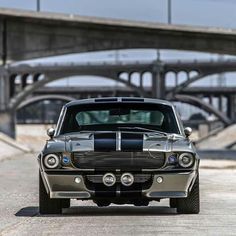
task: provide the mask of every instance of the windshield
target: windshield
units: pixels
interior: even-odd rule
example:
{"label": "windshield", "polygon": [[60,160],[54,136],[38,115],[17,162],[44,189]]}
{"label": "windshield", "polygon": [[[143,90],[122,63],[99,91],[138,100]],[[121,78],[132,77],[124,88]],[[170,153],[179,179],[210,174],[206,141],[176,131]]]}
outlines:
{"label": "windshield", "polygon": [[168,133],[180,133],[177,124],[172,107],[166,105],[160,104],[134,103],[130,104],[126,103],[108,103],[106,104],[96,103],[94,104],[78,105],[72,106],[67,108],[67,111],[62,125],[61,134],[82,131],[108,130],[114,131],[124,129],[128,127],[134,127],[133,132],[137,126],[137,131],[140,131],[140,128],[145,128],[150,129],[154,131],[160,131]]}

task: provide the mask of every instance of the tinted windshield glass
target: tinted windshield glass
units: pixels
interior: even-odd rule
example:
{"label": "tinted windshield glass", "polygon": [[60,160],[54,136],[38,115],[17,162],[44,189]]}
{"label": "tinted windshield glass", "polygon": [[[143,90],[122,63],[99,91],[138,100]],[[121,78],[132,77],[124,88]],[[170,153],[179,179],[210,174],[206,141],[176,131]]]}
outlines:
{"label": "tinted windshield glass", "polygon": [[132,127],[139,127],[151,129],[169,133],[179,133],[179,131],[175,117],[173,112],[172,107],[166,105],[158,104],[149,104],[145,103],[141,104],[135,103],[130,104],[126,103],[112,103],[104,104],[94,103],[96,104],[83,105],[79,105],[68,107],[62,127],[61,134],[86,130],[117,130],[127,126]]}

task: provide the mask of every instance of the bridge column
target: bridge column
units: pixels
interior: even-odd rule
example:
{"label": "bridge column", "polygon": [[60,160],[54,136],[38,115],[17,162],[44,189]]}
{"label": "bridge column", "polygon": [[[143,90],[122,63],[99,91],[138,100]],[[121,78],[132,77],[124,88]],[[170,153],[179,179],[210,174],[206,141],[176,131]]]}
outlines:
{"label": "bridge column", "polygon": [[236,121],[236,95],[229,95],[227,101],[227,115],[232,121],[233,122],[235,123]]}
{"label": "bridge column", "polygon": [[178,74],[179,73],[175,72],[175,86],[178,86]]}
{"label": "bridge column", "polygon": [[5,68],[3,67],[1,67],[0,70],[0,111],[5,111],[9,102],[9,90],[10,92],[9,84],[9,80],[7,72]]}
{"label": "bridge column", "polygon": [[2,132],[7,135],[13,138],[15,138],[15,127],[16,123],[15,112],[10,110],[5,110],[7,111],[0,111],[0,132]]}
{"label": "bridge column", "polygon": [[21,89],[24,89],[27,85],[27,76],[28,78],[29,74],[24,74],[23,76],[22,74],[21,81]]}
{"label": "bridge column", "polygon": [[8,74],[5,68],[1,67],[0,70],[0,132],[2,132],[14,138],[15,138],[15,112],[12,112],[8,107],[10,99],[10,83]]}
{"label": "bridge column", "polygon": [[211,94],[209,97],[209,104],[212,105],[213,105],[213,96]]}
{"label": "bridge column", "polygon": [[140,78],[139,83],[140,81],[139,86],[142,90],[143,88],[143,73],[140,73]]}
{"label": "bridge column", "polygon": [[222,104],[223,106],[223,97],[222,96],[218,96],[218,108],[221,113],[223,109]]}
{"label": "bridge column", "polygon": [[128,84],[131,84],[132,74],[133,73],[129,73],[128,76]]}
{"label": "bridge column", "polygon": [[10,92],[10,98],[14,96],[15,94],[15,82],[17,75],[18,74],[12,74],[11,76],[10,74],[9,80],[10,86],[9,90],[10,88],[9,94]]}
{"label": "bridge column", "polygon": [[152,97],[155,98],[159,98],[164,99],[165,97],[165,79],[163,71],[163,66],[161,62],[160,61],[156,61],[158,62],[154,65],[152,73]]}
{"label": "bridge column", "polygon": [[37,82],[38,81],[41,74],[40,73],[36,73],[38,74],[33,75],[33,83]]}

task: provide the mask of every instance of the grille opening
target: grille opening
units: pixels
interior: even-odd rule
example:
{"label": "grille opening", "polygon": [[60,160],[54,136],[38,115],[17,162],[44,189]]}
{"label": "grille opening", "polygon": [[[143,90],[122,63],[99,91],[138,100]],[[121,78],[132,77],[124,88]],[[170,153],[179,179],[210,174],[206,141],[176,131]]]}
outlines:
{"label": "grille opening", "polygon": [[151,169],[155,168],[158,169],[165,165],[165,153],[160,152],[158,156],[154,158],[147,152],[129,152],[117,151],[113,152],[112,150],[108,152],[74,152],[72,155],[72,161],[75,167],[82,169],[93,169],[103,171],[101,170],[107,171],[109,170],[120,169],[123,171],[139,171],[142,169]]}

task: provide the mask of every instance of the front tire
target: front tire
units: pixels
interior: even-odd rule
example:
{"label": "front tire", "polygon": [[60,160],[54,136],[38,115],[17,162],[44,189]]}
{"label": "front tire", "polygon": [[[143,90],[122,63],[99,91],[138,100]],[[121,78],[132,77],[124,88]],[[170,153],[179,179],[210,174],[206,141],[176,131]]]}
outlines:
{"label": "front tire", "polygon": [[169,204],[171,208],[176,208],[177,206],[177,199],[175,198],[170,198],[169,200]]}
{"label": "front tire", "polygon": [[187,214],[198,214],[200,211],[200,203],[199,186],[199,175],[197,175],[197,177],[194,183],[190,193],[189,194],[187,198],[183,198],[177,199],[177,211],[178,213]]}
{"label": "front tire", "polygon": [[62,212],[62,207],[63,203],[61,199],[50,199],[50,198],[47,193],[45,188],[40,172],[39,175],[39,213],[42,214],[61,214]]}

